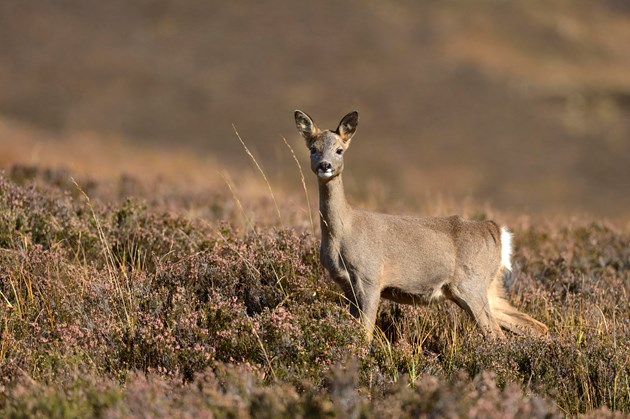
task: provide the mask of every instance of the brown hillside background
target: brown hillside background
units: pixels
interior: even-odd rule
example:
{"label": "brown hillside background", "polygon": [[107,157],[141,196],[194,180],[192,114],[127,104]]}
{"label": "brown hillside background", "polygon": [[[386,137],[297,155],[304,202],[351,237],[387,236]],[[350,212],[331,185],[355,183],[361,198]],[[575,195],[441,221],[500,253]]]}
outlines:
{"label": "brown hillside background", "polygon": [[[300,194],[301,179],[283,137],[291,144],[305,169],[308,157],[294,127],[292,112],[296,107],[308,112],[322,128],[334,128],[343,114],[357,108],[362,120],[346,162],[346,183],[354,202],[369,203],[373,196],[414,209],[437,197],[467,200],[517,214],[591,215],[630,220],[630,3],[624,0],[432,1],[342,1],[294,2],[275,0],[263,2],[188,0],[169,1],[18,0],[0,2],[0,167],[7,169],[18,163],[67,168],[87,176],[118,176],[125,173],[226,188],[221,171],[231,176],[255,172],[234,131],[233,124],[267,174],[274,188]],[[312,191],[316,183],[309,171],[306,180]]]}

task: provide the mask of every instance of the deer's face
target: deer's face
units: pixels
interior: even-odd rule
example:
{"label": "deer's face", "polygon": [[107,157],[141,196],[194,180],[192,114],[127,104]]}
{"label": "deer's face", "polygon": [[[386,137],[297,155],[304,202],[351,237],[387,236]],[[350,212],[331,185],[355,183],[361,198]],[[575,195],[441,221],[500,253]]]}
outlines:
{"label": "deer's face", "polygon": [[298,130],[306,140],[306,144],[310,151],[311,167],[312,171],[317,175],[320,182],[325,182],[339,175],[343,170],[343,156],[349,145],[358,123],[358,113],[355,111],[348,114],[342,119],[338,127],[335,131],[327,130],[321,131],[309,116],[303,112],[299,110],[295,112],[295,119]]}
{"label": "deer's face", "polygon": [[343,171],[343,155],[347,147],[339,135],[333,132],[326,130],[317,135],[311,142],[309,146],[311,165],[312,171],[317,175],[319,179],[326,180],[338,175]]}

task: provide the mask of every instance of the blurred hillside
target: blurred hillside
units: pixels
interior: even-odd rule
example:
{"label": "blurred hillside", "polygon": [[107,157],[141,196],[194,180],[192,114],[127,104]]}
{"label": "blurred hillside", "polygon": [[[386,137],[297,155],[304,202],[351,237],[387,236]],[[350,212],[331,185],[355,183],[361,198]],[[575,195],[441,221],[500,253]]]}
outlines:
{"label": "blurred hillside", "polygon": [[[0,2],[0,167],[26,161],[41,164],[63,164],[86,172],[105,171],[99,164],[125,172],[163,170],[168,158],[121,159],[128,144],[137,153],[176,155],[178,160],[169,173],[180,177],[197,162],[238,171],[251,165],[234,133],[233,123],[276,184],[286,177],[289,188],[300,185],[294,162],[282,139],[284,135],[307,167],[305,152],[293,125],[292,110],[305,109],[322,127],[333,128],[344,113],[358,108],[362,119],[349,158],[346,180],[351,193],[363,202],[375,189],[383,196],[415,205],[436,194],[487,203],[502,210],[526,213],[583,213],[628,219],[630,210],[630,3],[623,0],[485,1],[382,2],[378,1],[262,2],[187,0],[122,1],[66,0]],[[76,151],[48,153],[53,149]]]}

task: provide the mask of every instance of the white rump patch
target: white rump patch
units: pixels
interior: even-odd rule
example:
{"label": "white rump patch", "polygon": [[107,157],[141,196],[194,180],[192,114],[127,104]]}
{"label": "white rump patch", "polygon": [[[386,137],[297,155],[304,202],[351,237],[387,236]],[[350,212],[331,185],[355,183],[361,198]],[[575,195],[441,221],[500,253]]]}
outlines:
{"label": "white rump patch", "polygon": [[512,245],[512,233],[505,227],[501,227],[501,266],[511,271],[512,269],[511,263]]}

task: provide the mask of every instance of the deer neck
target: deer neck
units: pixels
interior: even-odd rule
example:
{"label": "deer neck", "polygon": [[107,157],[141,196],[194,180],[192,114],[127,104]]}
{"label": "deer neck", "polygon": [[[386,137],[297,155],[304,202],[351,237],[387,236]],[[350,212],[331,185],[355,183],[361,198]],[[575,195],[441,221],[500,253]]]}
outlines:
{"label": "deer neck", "polygon": [[341,176],[339,175],[325,183],[319,182],[320,214],[320,219],[322,235],[326,234],[330,239],[338,238],[343,234],[344,226],[347,227],[350,220],[351,209],[346,200]]}

